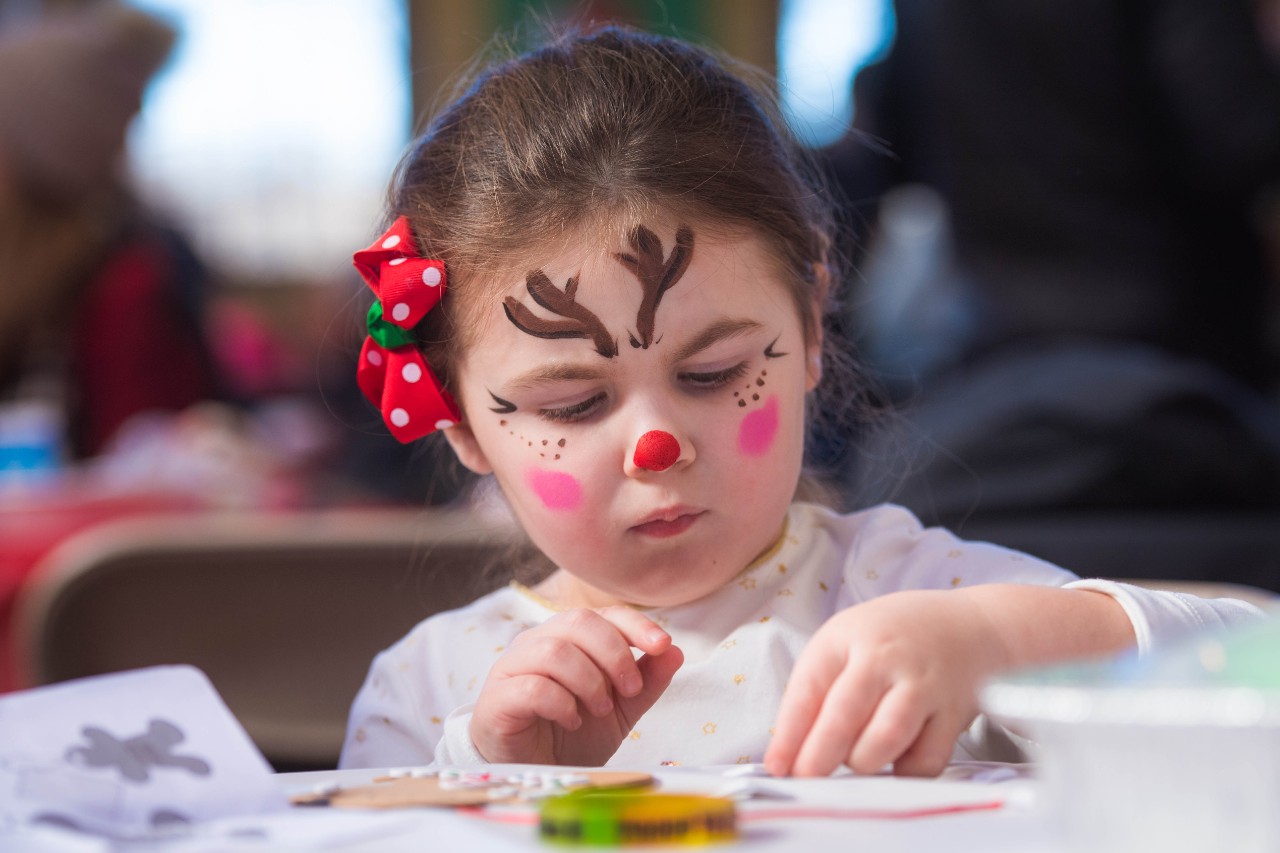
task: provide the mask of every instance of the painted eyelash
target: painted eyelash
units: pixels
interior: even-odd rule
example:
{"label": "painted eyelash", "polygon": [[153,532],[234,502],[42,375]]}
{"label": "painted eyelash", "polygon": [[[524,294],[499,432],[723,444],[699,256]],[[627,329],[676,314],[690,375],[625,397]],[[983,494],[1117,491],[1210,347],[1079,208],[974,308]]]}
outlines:
{"label": "painted eyelash", "polygon": [[680,374],[680,378],[687,381],[691,381],[693,385],[699,389],[709,390],[718,388],[730,383],[744,375],[748,369],[748,363],[744,361],[732,367],[718,371],[702,373],[686,373]]}
{"label": "painted eyelash", "polygon": [[600,402],[604,400],[606,395],[603,391],[578,403],[564,407],[538,410],[538,416],[554,422],[571,423],[583,419],[593,411]]}

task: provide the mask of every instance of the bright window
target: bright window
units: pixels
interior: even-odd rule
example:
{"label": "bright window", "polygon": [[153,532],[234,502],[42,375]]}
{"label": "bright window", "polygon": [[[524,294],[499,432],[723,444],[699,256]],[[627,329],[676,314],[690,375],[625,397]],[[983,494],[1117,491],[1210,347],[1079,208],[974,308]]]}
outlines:
{"label": "bright window", "polygon": [[834,142],[848,126],[853,116],[852,82],[857,71],[880,56],[893,36],[893,18],[890,0],[783,0],[777,45],[780,88],[784,112],[803,140],[812,145],[819,146]]}
{"label": "bright window", "polygon": [[405,0],[132,0],[138,6],[173,22],[181,33],[174,55],[151,89],[130,141],[131,164],[144,198],[172,214],[206,256],[220,268],[256,279],[323,280],[346,274],[350,252],[369,240],[380,216],[390,175],[409,137],[411,119]]}

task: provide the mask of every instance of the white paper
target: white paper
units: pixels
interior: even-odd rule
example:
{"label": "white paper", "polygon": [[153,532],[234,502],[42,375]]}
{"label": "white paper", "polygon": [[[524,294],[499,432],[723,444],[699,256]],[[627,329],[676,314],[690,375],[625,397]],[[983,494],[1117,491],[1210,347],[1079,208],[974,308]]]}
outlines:
{"label": "white paper", "polygon": [[270,767],[201,671],[190,666],[166,666],[96,677],[0,696],[0,843],[5,829],[32,825],[65,826],[118,838],[138,838],[213,819],[275,812],[288,808]]}

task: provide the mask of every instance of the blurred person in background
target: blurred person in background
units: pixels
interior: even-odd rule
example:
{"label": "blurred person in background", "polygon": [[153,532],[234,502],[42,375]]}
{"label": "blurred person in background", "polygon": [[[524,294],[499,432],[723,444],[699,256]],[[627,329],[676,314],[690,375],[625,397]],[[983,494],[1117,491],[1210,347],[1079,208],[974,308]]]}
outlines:
{"label": "blurred person in background", "polygon": [[176,411],[220,395],[220,383],[201,328],[206,272],[182,235],[156,222],[121,182],[120,165],[128,124],[139,110],[143,92],[170,52],[175,34],[166,24],[129,7],[107,2],[80,11],[32,18],[6,14],[0,33],[0,404],[13,406],[35,398],[59,411],[66,451],[77,460],[98,454],[127,419],[146,410]]}
{"label": "blurred person in background", "polygon": [[[1245,0],[896,0],[897,37],[885,60],[862,71],[855,83],[856,131],[827,152],[848,204],[863,288],[852,297],[866,355],[907,412],[904,431],[888,440],[914,446],[915,466],[906,476],[859,469],[850,488],[866,500],[885,490],[931,522],[955,525],[973,515],[1086,508],[1211,509],[1280,507],[1280,370],[1267,319],[1277,313],[1276,281],[1268,278],[1262,212],[1280,185],[1280,67],[1260,36],[1258,12]],[[872,443],[864,460],[893,455]]]}

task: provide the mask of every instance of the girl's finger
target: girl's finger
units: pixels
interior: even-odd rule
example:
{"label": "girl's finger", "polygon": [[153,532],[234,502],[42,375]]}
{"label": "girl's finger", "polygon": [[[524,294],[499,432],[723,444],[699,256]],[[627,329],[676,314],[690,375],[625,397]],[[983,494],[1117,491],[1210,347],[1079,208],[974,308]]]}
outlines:
{"label": "girl's finger", "polygon": [[528,638],[516,646],[494,666],[494,676],[511,679],[526,675],[538,675],[555,681],[575,697],[589,713],[599,716],[609,712],[613,707],[609,681],[591,656],[572,640],[556,635],[542,635]]}
{"label": "girl's finger", "polygon": [[920,733],[913,743],[894,763],[894,775],[907,776],[936,777],[944,770],[949,762],[955,747],[955,743],[963,728],[949,721],[941,715],[935,715],[926,721]]}
{"label": "girl's finger", "polygon": [[594,611],[613,625],[622,635],[630,645],[648,654],[660,655],[670,646],[671,638],[669,634],[644,614],[630,607],[622,606],[611,606]]}
{"label": "girl's finger", "polygon": [[643,687],[643,680],[632,649],[638,648],[647,653],[660,654],[670,646],[670,636],[644,615],[630,608],[620,606],[605,608],[599,611],[585,610],[568,611],[558,615],[542,625],[547,631],[570,639],[592,659],[620,696],[629,697],[637,695]]}
{"label": "girl's finger", "polygon": [[496,732],[507,735],[526,729],[533,718],[548,720],[570,730],[575,730],[583,724],[575,696],[554,679],[538,674],[523,674],[507,679],[498,687],[493,698],[496,708],[492,710],[492,719],[487,722]]}
{"label": "girl's finger", "polygon": [[634,696],[620,700],[619,707],[629,725],[633,726],[649,709],[666,690],[675,674],[683,663],[684,659],[683,652],[676,646],[670,644],[662,654],[646,654],[637,662],[643,681],[643,689]]}
{"label": "girl's finger", "polygon": [[903,756],[919,738],[927,720],[927,715],[922,698],[915,690],[900,686],[891,689],[884,695],[858,737],[847,757],[847,764],[857,772],[867,774],[874,773]]}
{"label": "girl's finger", "polygon": [[795,761],[822,708],[823,702],[832,684],[840,674],[846,659],[843,654],[826,653],[824,648],[816,652],[812,642],[800,655],[786,686],[775,725],[772,739],[765,753],[765,766],[772,776],[785,776],[793,774]]}
{"label": "girl's finger", "polygon": [[885,695],[889,686],[863,666],[849,665],[841,672],[824,698],[818,715],[795,757],[792,773],[799,776],[826,776],[843,764]]}

